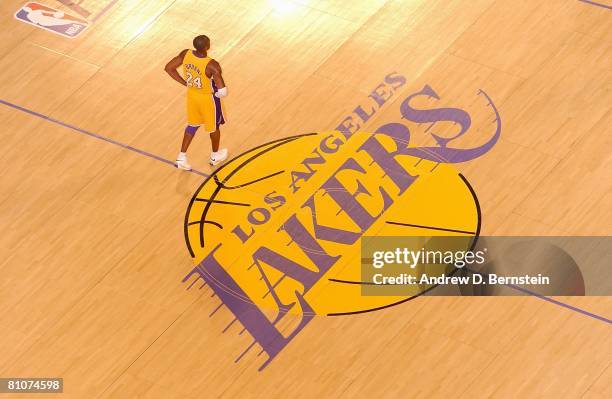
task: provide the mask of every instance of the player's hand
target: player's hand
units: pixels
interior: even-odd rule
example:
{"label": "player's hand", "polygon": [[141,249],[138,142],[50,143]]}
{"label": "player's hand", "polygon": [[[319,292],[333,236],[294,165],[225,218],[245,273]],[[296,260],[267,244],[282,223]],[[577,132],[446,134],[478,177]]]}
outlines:
{"label": "player's hand", "polygon": [[227,96],[228,92],[227,87],[223,87],[218,90],[213,94],[218,98],[222,98],[226,96]]}

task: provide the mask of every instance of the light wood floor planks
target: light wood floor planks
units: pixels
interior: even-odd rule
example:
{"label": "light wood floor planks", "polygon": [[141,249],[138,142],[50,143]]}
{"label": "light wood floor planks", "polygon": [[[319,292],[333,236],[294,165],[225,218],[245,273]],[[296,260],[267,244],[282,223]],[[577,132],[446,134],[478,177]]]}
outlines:
{"label": "light wood floor planks", "polygon": [[[366,131],[399,119],[402,99],[430,84],[441,97],[440,105],[471,108],[478,140],[487,137],[488,108],[474,105],[481,88],[495,101],[503,121],[502,139],[489,154],[458,167],[477,191],[483,213],[483,235],[611,235],[612,200],[612,9],[574,0],[224,0],[167,0],[119,1],[77,38],[67,39],[23,23],[12,17],[25,1],[5,0],[0,6],[0,100],[28,109],[30,113],[0,103],[0,376],[63,376],[66,398],[377,397],[402,398],[607,398],[612,397],[612,336],[609,324],[532,297],[490,298],[422,298],[388,310],[354,317],[317,318],[261,373],[256,350],[235,364],[234,360],[252,340],[237,324],[221,334],[233,316],[223,311],[209,317],[219,303],[209,289],[187,291],[181,280],[193,266],[183,239],[183,219],[188,200],[204,178],[81,133],[40,115],[172,160],[176,154],[184,126],[184,91],[163,72],[163,65],[202,32],[212,38],[211,55],[221,62],[230,92],[222,141],[234,155],[267,141],[303,132],[332,130],[358,106],[371,104],[368,94],[392,71],[408,80],[362,127]],[[612,301],[609,297],[562,298],[566,303],[611,318]],[[194,167],[208,174],[209,139],[200,133],[189,152]],[[109,2],[86,0],[79,5],[98,14]],[[47,0],[47,5],[71,12],[57,1]]]}

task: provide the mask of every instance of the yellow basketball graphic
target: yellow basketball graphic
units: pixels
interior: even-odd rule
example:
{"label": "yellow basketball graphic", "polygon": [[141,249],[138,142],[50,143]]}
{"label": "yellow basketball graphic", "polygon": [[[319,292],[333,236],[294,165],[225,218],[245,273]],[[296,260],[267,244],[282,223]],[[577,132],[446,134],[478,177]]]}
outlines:
{"label": "yellow basketball graphic", "polygon": [[[233,288],[212,275],[208,281],[236,300],[244,301],[266,310],[303,314],[332,314],[360,312],[383,307],[399,302],[428,288],[420,285],[401,295],[364,295],[362,291],[361,254],[360,239],[364,236],[464,236],[463,250],[469,249],[479,229],[479,212],[475,198],[470,188],[454,168],[449,165],[396,153],[402,144],[383,134],[356,133],[347,138],[341,132],[333,131],[284,138],[250,150],[221,167],[200,186],[191,201],[185,218],[185,234],[188,246],[197,265],[207,258],[216,263],[237,285]],[[435,272],[441,275],[448,272],[446,265]],[[390,157],[394,162],[381,163]]]}

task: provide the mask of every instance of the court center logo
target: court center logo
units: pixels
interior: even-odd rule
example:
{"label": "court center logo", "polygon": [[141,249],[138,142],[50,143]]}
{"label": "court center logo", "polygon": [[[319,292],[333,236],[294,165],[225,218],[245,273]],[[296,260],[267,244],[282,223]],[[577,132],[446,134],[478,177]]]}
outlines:
{"label": "court center logo", "polygon": [[[480,157],[494,146],[501,134],[501,121],[496,107],[484,91],[475,93],[492,124],[484,142],[472,148],[455,148],[452,142],[472,131],[470,114],[459,108],[424,109],[414,105],[423,100],[440,100],[440,95],[428,85],[403,99],[400,106],[401,122],[386,123],[372,132],[353,131],[343,124],[333,131],[298,135],[270,142],[245,152],[220,168],[199,187],[188,206],[184,224],[186,244],[197,265],[184,279],[190,287],[200,281],[208,285],[234,317],[253,338],[252,344],[239,355],[237,361],[256,344],[268,356],[259,369],[269,364],[316,315],[342,315],[372,311],[395,305],[411,298],[406,296],[365,296],[361,294],[360,257],[360,240],[362,236],[404,236],[428,234],[466,236],[466,248],[477,238],[480,226],[480,212],[475,195],[466,179],[451,165]],[[452,126],[452,137],[432,132],[436,146],[411,146],[411,123]]]}

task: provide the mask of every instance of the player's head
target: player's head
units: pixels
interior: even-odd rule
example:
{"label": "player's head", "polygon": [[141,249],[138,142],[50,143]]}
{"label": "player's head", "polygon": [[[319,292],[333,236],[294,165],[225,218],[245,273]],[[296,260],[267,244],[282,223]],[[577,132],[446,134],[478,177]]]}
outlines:
{"label": "player's head", "polygon": [[210,47],[210,39],[205,35],[199,35],[194,38],[193,43],[194,48],[198,51],[203,52],[207,51]]}

